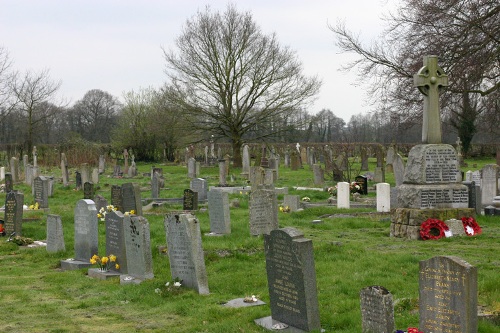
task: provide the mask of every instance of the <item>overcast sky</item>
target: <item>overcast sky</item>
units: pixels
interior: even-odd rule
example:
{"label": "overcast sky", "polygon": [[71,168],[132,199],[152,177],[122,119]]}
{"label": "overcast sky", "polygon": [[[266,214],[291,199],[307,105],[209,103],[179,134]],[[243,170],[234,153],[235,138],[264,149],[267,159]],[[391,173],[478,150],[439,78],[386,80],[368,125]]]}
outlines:
{"label": "overcast sky", "polygon": [[[49,69],[51,78],[63,82],[58,96],[65,99],[71,105],[91,89],[100,89],[122,99],[123,92],[149,87],[157,88],[166,81],[165,64],[161,48],[175,49],[174,40],[180,35],[184,22],[209,3],[213,10],[225,10],[229,1],[162,0],[0,0],[0,45],[7,49],[16,69],[21,71]],[[324,81],[318,99],[307,111],[315,113],[323,109],[331,109],[335,115],[348,121],[352,115],[369,112],[370,108],[364,101],[364,86],[354,86],[356,76],[338,71],[340,66],[352,59],[353,55],[341,54],[335,43],[334,35],[328,28],[328,24],[333,25],[339,20],[344,20],[349,28],[366,40],[374,39],[382,33],[383,26],[382,15],[392,9],[396,0],[250,0],[246,1],[232,1],[239,11],[250,11],[256,23],[266,35],[275,32],[280,43],[296,51],[307,75],[316,75]]]}

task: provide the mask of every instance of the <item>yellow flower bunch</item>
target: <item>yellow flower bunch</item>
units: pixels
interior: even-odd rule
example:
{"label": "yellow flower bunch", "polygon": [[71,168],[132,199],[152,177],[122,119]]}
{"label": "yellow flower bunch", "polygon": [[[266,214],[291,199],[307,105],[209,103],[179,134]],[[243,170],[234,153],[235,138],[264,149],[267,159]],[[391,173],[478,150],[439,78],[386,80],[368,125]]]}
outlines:
{"label": "yellow flower bunch", "polygon": [[136,211],[134,210],[129,211],[131,212],[126,212],[123,214],[127,216],[130,215],[135,215],[136,213]]}
{"label": "yellow flower bunch", "polygon": [[115,263],[115,269],[119,270],[120,266],[117,262],[117,258],[115,255],[111,254],[109,256],[105,256],[101,257],[95,254],[90,258],[90,263],[93,265],[97,264],[101,270],[109,270],[111,263]]}
{"label": "yellow flower bunch", "polygon": [[98,219],[99,219],[103,222],[105,221],[105,217],[108,212],[116,211],[117,209],[113,205],[109,205],[105,207],[101,207],[98,213],[97,214]]}
{"label": "yellow flower bunch", "polygon": [[39,208],[39,204],[37,201],[36,203],[29,206],[29,209],[32,210],[38,210]]}

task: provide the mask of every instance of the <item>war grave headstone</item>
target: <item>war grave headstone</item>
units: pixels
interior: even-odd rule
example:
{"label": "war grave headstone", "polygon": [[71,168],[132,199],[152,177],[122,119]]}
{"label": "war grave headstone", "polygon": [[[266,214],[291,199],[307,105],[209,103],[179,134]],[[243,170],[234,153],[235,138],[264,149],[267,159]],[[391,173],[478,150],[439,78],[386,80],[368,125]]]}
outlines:
{"label": "war grave headstone", "polygon": [[13,182],[12,173],[5,173],[5,193],[9,193],[9,192],[13,191]]}
{"label": "war grave headstone", "polygon": [[6,198],[5,204],[4,219],[4,227],[6,235],[9,236],[15,233],[15,235],[22,236],[22,224],[23,212],[24,198],[24,194],[18,192],[14,192],[12,191],[7,193]]}
{"label": "war grave headstone", "polygon": [[367,195],[368,193],[368,181],[367,177],[361,175],[356,177],[355,178],[355,182],[360,185],[360,188],[359,193],[363,195]]}
{"label": "war grave headstone", "polygon": [[390,184],[388,183],[379,183],[377,184],[376,185],[376,200],[377,212],[390,212],[391,206],[391,191]]}
{"label": "war grave headstone", "polygon": [[312,240],[304,238],[304,234],[294,228],[289,227],[280,229],[272,230],[269,235],[264,235],[264,245],[265,249],[267,278],[270,300],[271,316],[254,320],[258,324],[269,329],[281,327],[280,323],[286,324],[295,332],[309,332],[313,330],[320,330],[319,306],[317,295],[316,276]]}
{"label": "war grave headstone", "polygon": [[250,234],[253,236],[264,234],[269,234],[273,230],[278,229],[278,211],[277,198],[274,189],[263,186],[259,186],[250,193],[249,204],[249,220]]}
{"label": "war grave headstone", "polygon": [[51,253],[55,253],[61,251],[66,251],[65,245],[62,222],[60,215],[49,214],[47,215],[46,238],[46,248],[47,252]]}
{"label": "war grave headstone", "polygon": [[49,181],[47,177],[43,176],[39,176],[34,179],[33,184],[34,197],[34,201],[39,204],[39,208],[40,208],[44,209],[49,207],[48,199],[49,193]]}
{"label": "war grave headstone", "polygon": [[124,218],[124,227],[125,243],[127,263],[127,275],[122,275],[120,278],[120,284],[134,283],[136,284],[148,279],[154,278],[150,237],[150,229],[148,221],[143,216],[126,215]]}
{"label": "war grave headstone", "polygon": [[448,77],[438,65],[437,56],[424,56],[424,65],[414,77],[414,85],[424,94],[424,105],[422,135],[422,144],[414,146],[409,153],[404,175],[403,185],[398,186],[398,208],[392,209],[391,222],[391,236],[413,239],[420,239],[419,231],[421,223],[429,218],[437,218],[443,220],[451,218],[459,219],[464,216],[474,216],[474,211],[468,207],[468,187],[463,185],[456,152],[452,145],[442,144],[439,104],[439,90],[444,86],[448,86]]}
{"label": "war grave headstone", "polygon": [[291,211],[289,212],[294,212],[300,209],[301,208],[300,203],[300,196],[298,195],[290,195],[286,194],[284,195],[283,206],[285,207],[289,207],[287,208]]}
{"label": "war grave headstone", "polygon": [[165,219],[165,226],[167,243],[171,274],[172,279],[178,279],[182,280],[182,285],[195,290],[200,294],[209,294],[209,290],[201,238],[200,223],[192,214],[182,214],[168,213]]}
{"label": "war grave headstone", "polygon": [[477,299],[478,295],[477,284],[477,269],[460,258],[453,256],[438,256],[428,260],[420,261],[419,270],[419,328],[425,332],[442,333],[456,332],[469,333],[478,332],[478,324],[477,309],[478,303]]}
{"label": "war grave headstone", "polygon": [[394,318],[394,307],[392,294],[385,288],[381,286],[372,286],[361,289],[360,293],[360,303],[362,319],[362,333],[377,333],[385,332],[390,333],[394,332],[395,325]]}
{"label": "war grave headstone", "polygon": [[190,189],[193,191],[198,193],[198,201],[207,201],[208,184],[207,180],[202,178],[195,178],[190,181]]}
{"label": "war grave headstone", "polygon": [[350,186],[348,182],[338,182],[337,185],[337,208],[342,208],[349,209],[350,207]]}
{"label": "war grave headstone", "polygon": [[111,188],[111,205],[115,207],[118,210],[123,212],[122,193],[122,186],[118,185],[112,185]]}
{"label": "war grave headstone", "polygon": [[208,209],[210,221],[210,235],[216,235],[231,234],[231,227],[229,205],[229,198],[228,193],[223,191],[212,190],[208,192]]}
{"label": "war grave headstone", "polygon": [[142,216],[142,209],[141,194],[139,185],[135,183],[124,183],[121,188],[121,201],[123,213],[128,212],[134,211],[136,215]]}
{"label": "war grave headstone", "polygon": [[77,202],[74,212],[74,248],[75,254],[74,258],[61,261],[61,269],[66,270],[74,270],[82,268],[87,268],[91,266],[89,259],[94,255],[98,253],[98,224],[97,211],[94,201],[87,199],[82,199]]}
{"label": "war grave headstone", "polygon": [[78,190],[82,189],[83,184],[82,181],[81,173],[79,171],[75,171],[75,186],[76,190]]}
{"label": "war grave headstone", "polygon": [[84,199],[93,199],[95,195],[94,184],[90,182],[85,182],[83,185]]}
{"label": "war grave headstone", "polygon": [[198,210],[198,192],[195,192],[190,189],[185,189],[183,193],[183,210]]}
{"label": "war grave headstone", "polygon": [[486,206],[493,204],[493,197],[497,196],[498,190],[498,166],[495,164],[488,164],[483,167],[481,171],[481,181],[482,205]]}

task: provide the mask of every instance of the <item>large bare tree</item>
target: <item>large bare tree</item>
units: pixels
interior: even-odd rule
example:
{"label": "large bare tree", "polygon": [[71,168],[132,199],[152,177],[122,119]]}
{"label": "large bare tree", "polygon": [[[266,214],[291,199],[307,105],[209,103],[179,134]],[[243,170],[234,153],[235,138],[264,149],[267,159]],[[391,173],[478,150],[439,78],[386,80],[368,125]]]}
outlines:
{"label": "large bare tree", "polygon": [[[250,132],[259,124],[263,124],[276,117],[285,116],[304,105],[318,93],[321,82],[315,77],[306,77],[302,72],[302,66],[295,53],[289,48],[280,45],[275,34],[265,35],[256,24],[249,12],[239,13],[233,5],[229,5],[224,13],[214,12],[207,6],[204,12],[200,11],[185,23],[182,33],[176,40],[177,52],[164,50],[164,54],[167,65],[167,74],[170,80],[169,96],[179,110],[187,116],[187,120],[192,127],[209,133],[218,137],[228,138],[232,143],[233,161],[236,166],[242,165],[240,149],[246,134]],[[271,134],[266,130],[265,135]]]}
{"label": "large bare tree", "polygon": [[9,55],[8,50],[4,47],[0,45],[0,121],[4,119],[10,112],[15,106],[15,102],[12,98],[12,92],[10,87],[10,83],[12,79],[12,75],[11,70],[12,62]]}
{"label": "large bare tree", "polygon": [[348,30],[342,22],[329,28],[336,34],[338,46],[344,51],[357,53],[359,58],[344,68],[357,68],[360,80],[368,84],[368,94],[374,101],[378,111],[395,114],[392,119],[398,118],[402,122],[410,125],[421,120],[421,96],[412,84],[412,77],[422,65],[423,55],[438,54],[441,66],[448,75],[450,84],[441,101],[444,116],[450,117],[464,145],[464,151],[468,150],[469,144],[477,130],[476,126],[478,116],[489,107],[487,101],[500,90],[500,3],[496,0],[402,0],[396,12],[387,16],[387,28],[382,38],[367,46],[363,45],[357,35]]}

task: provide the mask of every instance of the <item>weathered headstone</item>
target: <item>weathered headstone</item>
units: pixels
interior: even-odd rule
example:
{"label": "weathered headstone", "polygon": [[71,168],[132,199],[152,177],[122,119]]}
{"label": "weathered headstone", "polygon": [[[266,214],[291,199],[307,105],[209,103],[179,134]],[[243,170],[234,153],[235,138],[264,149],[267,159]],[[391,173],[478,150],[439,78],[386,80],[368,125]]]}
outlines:
{"label": "weathered headstone", "polygon": [[399,153],[398,153],[394,155],[393,164],[393,169],[394,175],[396,182],[396,186],[401,186],[404,182],[404,178],[405,168],[403,159]]}
{"label": "weathered headstone", "polygon": [[124,216],[123,212],[117,211],[112,211],[107,213],[105,217],[106,237],[106,256],[115,255],[117,258],[116,263],[120,265],[118,269],[113,265],[110,266],[110,270],[124,274],[127,274],[127,253],[125,245]]}
{"label": "weathered headstone", "polygon": [[243,146],[242,161],[242,175],[248,177],[250,170],[250,157],[248,144]]}
{"label": "weathered headstone", "polygon": [[135,183],[124,183],[121,188],[122,202],[122,208],[124,213],[134,210],[136,215],[142,216],[142,209],[141,194],[139,185]]}
{"label": "weathered headstone", "polygon": [[269,234],[273,230],[278,229],[278,209],[276,193],[273,189],[268,189],[262,186],[260,186],[250,192],[249,209],[249,216],[250,234],[254,236],[264,234]]}
{"label": "weathered headstone", "polygon": [[98,170],[99,174],[103,174],[105,171],[105,156],[103,155],[99,155]]}
{"label": "weathered headstone", "polygon": [[159,175],[156,173],[154,173],[151,178],[151,196],[154,200],[155,199],[159,198],[160,189],[159,184]]}
{"label": "weathered headstone", "polygon": [[484,206],[491,205],[494,197],[498,195],[498,169],[499,167],[495,164],[489,164],[482,167],[481,174],[482,178],[481,183],[482,203]]}
{"label": "weathered headstone", "polygon": [[425,332],[441,333],[456,332],[469,333],[478,332],[477,303],[478,294],[477,285],[477,268],[457,257],[451,256],[439,256],[424,261],[420,261],[419,270],[419,328]]}
{"label": "weathered headstone", "polygon": [[293,151],[291,154],[291,170],[293,171],[297,171],[300,167],[300,157],[296,151]]}
{"label": "weathered headstone", "polygon": [[87,164],[89,163],[82,163],[80,166],[81,180],[83,185],[85,182],[89,182],[91,181],[90,174],[90,166]]}
{"label": "weathered headstone", "polygon": [[96,207],[97,211],[99,212],[101,209],[102,208],[106,209],[107,205],[108,207],[108,202],[106,198],[105,198],[101,195],[96,195],[93,200],[94,200]]}
{"label": "weathered headstone", "polygon": [[202,178],[195,178],[190,181],[190,189],[193,191],[198,193],[198,200],[201,201],[207,201],[208,184],[207,180]]}
{"label": "weathered headstone", "polygon": [[61,153],[61,169],[63,185],[65,187],[67,187],[69,183],[69,172],[67,163],[67,159],[64,153]]}
{"label": "weathered headstone", "polygon": [[212,190],[208,192],[208,209],[210,221],[210,229],[211,233],[218,234],[230,234],[231,232],[230,214],[229,207],[229,202],[228,193],[223,191]]}
{"label": "weathered headstone", "polygon": [[226,160],[224,159],[219,159],[219,186],[227,186],[227,179]]}
{"label": "weathered headstone", "polygon": [[449,230],[453,236],[462,236],[466,234],[463,226],[463,222],[461,220],[455,219],[452,219],[444,221],[445,223],[449,228]]}
{"label": "weathered headstone", "polygon": [[381,286],[372,286],[361,289],[360,293],[360,301],[362,320],[362,333],[390,333],[394,332],[394,308],[392,294],[385,288]]}
{"label": "weathered headstone", "polygon": [[337,185],[337,208],[344,208],[349,209],[350,207],[350,186],[348,182],[338,182]]}
{"label": "weathered headstone", "polygon": [[10,163],[10,169],[12,177],[12,182],[15,183],[19,181],[20,180],[19,175],[19,161],[16,157],[12,157]]}
{"label": "weathered headstone", "polygon": [[112,185],[111,188],[111,205],[115,207],[117,210],[122,211],[123,211],[122,194],[122,186],[118,185]]}
{"label": "weathered headstone", "polygon": [[12,173],[5,173],[5,193],[9,193],[9,192],[13,191],[13,183]]}
{"label": "weathered headstone", "polygon": [[264,235],[264,241],[266,260],[266,268],[270,301],[271,317],[255,320],[264,327],[276,321],[286,324],[293,328],[309,332],[313,330],[320,330],[319,304],[317,297],[316,276],[312,240],[304,238],[302,232],[290,227],[270,231],[270,235]]}
{"label": "weathered headstone", "polygon": [[283,206],[288,207],[288,209],[291,211],[289,212],[294,212],[300,209],[301,208],[300,203],[300,196],[298,195],[290,195],[286,194],[284,195]]}
{"label": "weathered headstone", "polygon": [[191,178],[195,178],[196,176],[196,162],[195,158],[192,157],[188,159],[187,168],[188,166],[188,177]]}
{"label": "weathered headstone", "polygon": [[165,225],[170,268],[172,279],[181,279],[183,286],[194,289],[200,294],[209,294],[208,282],[201,239],[200,223],[192,214],[181,214],[169,213],[165,219]]}
{"label": "weathered headstone", "polygon": [[65,245],[63,231],[62,221],[60,215],[48,214],[47,217],[47,221],[46,232],[47,236],[46,243],[46,248],[47,252],[51,253],[55,253],[61,251],[65,251]]}
{"label": "weathered headstone", "polygon": [[19,192],[14,192],[12,191],[7,193],[5,204],[4,219],[4,227],[5,231],[8,236],[15,232],[15,235],[22,236],[22,221],[23,215],[24,195]]}
{"label": "weathered headstone", "polygon": [[190,189],[185,189],[183,193],[183,210],[197,210],[198,208],[198,193],[193,191]]}
{"label": "weathered headstone", "polygon": [[388,183],[379,183],[377,184],[376,185],[376,194],[377,212],[390,212],[391,206],[391,193],[390,184]]}
{"label": "weathered headstone", "polygon": [[79,171],[75,171],[75,186],[76,190],[78,190],[82,189],[82,185],[83,186],[81,173]]}
{"label": "weathered headstone", "polygon": [[314,184],[317,185],[321,186],[324,185],[324,171],[319,164],[313,164],[312,166],[313,170],[314,180]]}
{"label": "weathered headstone", "polygon": [[89,182],[85,182],[83,185],[84,199],[93,199],[95,194],[94,185],[93,183]]}
{"label": "weathered headstone", "polygon": [[152,256],[150,238],[150,230],[148,221],[143,216],[136,216],[128,215],[124,217],[124,227],[125,243],[127,263],[127,274],[139,280],[151,279],[154,277],[153,270]]}
{"label": "weathered headstone", "polygon": [[93,168],[92,171],[91,182],[94,184],[98,184],[99,182],[99,172],[97,168]]}
{"label": "weathered headstone", "polygon": [[48,208],[49,206],[48,200],[49,192],[49,181],[47,177],[43,176],[39,176],[34,179],[33,183],[34,197],[35,202],[38,203],[40,208]]}

